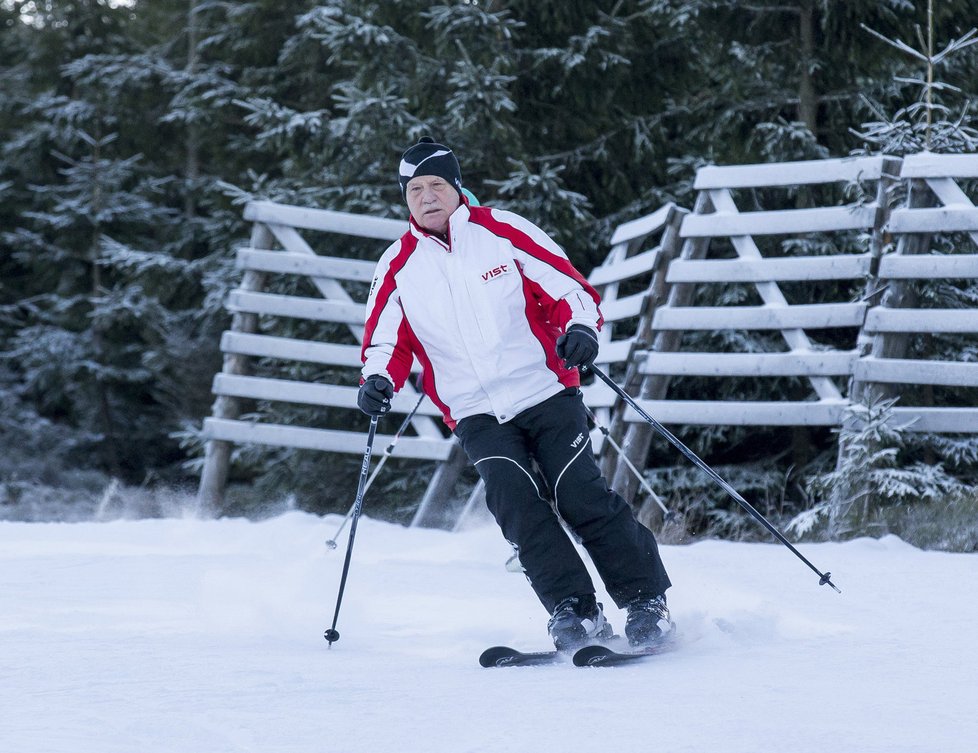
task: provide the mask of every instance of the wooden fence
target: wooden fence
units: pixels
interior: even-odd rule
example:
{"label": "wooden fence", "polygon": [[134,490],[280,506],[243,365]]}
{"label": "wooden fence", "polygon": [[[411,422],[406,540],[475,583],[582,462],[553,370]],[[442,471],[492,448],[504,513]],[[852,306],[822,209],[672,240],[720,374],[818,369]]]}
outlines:
{"label": "wooden fence", "polygon": [[[203,505],[216,506],[222,500],[227,477],[231,450],[234,444],[257,444],[339,452],[363,452],[364,440],[361,432],[240,420],[243,400],[282,401],[341,408],[355,408],[360,347],[363,335],[364,302],[355,300],[343,283],[370,284],[375,266],[374,262],[317,254],[299,231],[306,230],[392,242],[404,232],[407,223],[322,210],[312,210],[256,201],[246,207],[245,218],[254,222],[250,246],[237,250],[237,267],[244,272],[240,286],[229,294],[226,307],[233,313],[231,329],[222,335],[223,369],[214,379],[213,391],[216,396],[212,417],[205,420],[203,430],[207,445],[199,495]],[[441,413],[426,399],[412,422],[416,436],[403,438],[397,446],[402,457],[441,461],[448,459],[450,447],[436,418]],[[348,377],[334,384],[291,381],[286,379],[251,376],[255,358],[292,362],[308,362],[336,368],[332,373]],[[274,335],[276,319],[284,317],[339,323],[346,336],[341,342],[321,342]],[[271,276],[303,276],[311,282],[320,297],[265,293]],[[415,404],[418,392],[408,383],[392,405],[395,411],[407,414]],[[378,434],[378,446],[391,443],[393,436]]]}
{"label": "wooden fence", "polygon": [[[697,198],[692,213],[671,205],[615,229],[607,259],[588,276],[602,294],[606,325],[598,361],[663,424],[840,427],[850,401],[880,389],[905,399],[920,384],[978,387],[978,363],[923,360],[913,347],[914,336],[951,333],[972,338],[978,331],[978,310],[929,307],[913,293],[920,281],[978,278],[978,215],[966,188],[978,175],[978,156],[921,155],[906,158],[872,157],[789,163],[701,168],[696,177]],[[215,415],[203,425],[208,448],[201,488],[202,501],[216,503],[223,491],[231,445],[255,443],[354,453],[363,452],[364,430],[277,425],[240,419],[241,399],[298,402],[347,413],[350,428],[363,422],[355,412],[363,304],[348,291],[371,280],[374,262],[316,254],[299,230],[391,241],[404,231],[404,222],[254,202],[245,213],[255,224],[251,245],[237,254],[244,279],[227,301],[235,319],[222,340],[225,368],[215,379]],[[416,524],[452,527],[480,506],[480,488],[467,500],[452,499],[451,491],[466,459],[437,419],[438,410],[425,398],[412,424],[414,435],[400,439],[395,456],[436,462],[436,470],[414,518]],[[585,400],[634,464],[643,469],[652,429],[599,382],[585,388]],[[917,431],[978,433],[978,399],[963,405],[937,405],[932,397],[898,405],[894,416]],[[336,368],[336,383],[312,383],[249,375],[252,358],[308,361]],[[314,342],[274,334],[280,316],[341,324],[347,342]],[[632,500],[638,484],[628,466],[596,432],[591,437],[614,487]],[[286,274],[311,279],[321,298],[265,292],[268,279]],[[407,414],[419,398],[409,385],[395,398],[394,413]],[[753,388],[757,399],[735,399],[733,383]],[[892,208],[893,189],[902,189],[908,201]],[[772,401],[770,394],[791,394],[790,400]],[[963,241],[948,250],[947,238]]]}
{"label": "wooden fence", "polygon": [[[654,312],[649,350],[636,355],[635,370],[644,378],[636,385],[643,407],[663,423],[687,425],[840,426],[850,403],[887,384],[889,394],[899,398],[892,420],[914,431],[978,433],[978,389],[967,406],[908,402],[914,387],[922,384],[978,387],[978,363],[927,361],[911,347],[911,333],[978,334],[978,311],[971,309],[924,308],[913,292],[917,283],[940,278],[973,279],[978,275],[978,256],[955,247],[954,253],[927,254],[934,238],[961,235],[973,242],[978,238],[978,211],[958,181],[978,178],[978,156],[943,156],[923,154],[904,159],[877,157],[810,162],[702,168],[694,182],[698,193],[694,210],[682,224],[683,251],[663,270],[668,294]],[[735,380],[755,382],[762,395],[772,379],[791,380],[796,397],[786,401],[717,399]],[[630,409],[620,408],[625,422],[623,446],[640,468],[648,453],[652,429]],[[605,464],[615,487],[631,500],[636,486],[621,463]],[[783,207],[784,202],[812,204],[819,195],[809,188],[823,188],[821,198],[856,197],[833,205]],[[908,196],[907,206],[891,209],[889,197],[901,187]],[[771,199],[783,205],[769,210],[763,203]]]}
{"label": "wooden fence", "polygon": [[[199,495],[204,506],[220,506],[226,484],[232,448],[237,444],[255,444],[357,454],[364,452],[366,421],[356,406],[366,290],[373,276],[375,262],[318,254],[302,233],[329,233],[333,246],[353,236],[391,242],[404,232],[407,223],[323,210],[307,209],[256,201],[246,207],[245,218],[255,222],[250,245],[237,250],[236,261],[243,274],[240,286],[229,293],[226,306],[233,314],[231,328],[222,335],[223,370],[213,378],[214,414],[202,426],[207,448]],[[686,211],[670,204],[652,214],[618,227],[609,257],[589,278],[603,296],[602,310],[608,324],[601,334],[600,363],[609,368],[628,359],[638,333],[648,329],[647,299],[651,278],[662,255],[675,255],[679,224]],[[452,491],[467,459],[440,420],[440,411],[425,397],[411,423],[413,434],[401,436],[390,456],[437,463],[414,518],[416,525],[453,527],[468,502],[452,498]],[[323,428],[240,418],[247,400],[314,405],[338,417],[343,428]],[[316,321],[339,325],[335,343],[280,335],[284,319]],[[316,382],[253,374],[258,359],[272,359],[282,373],[295,361],[325,366]],[[395,426],[393,417],[409,415],[421,396],[410,382],[395,396],[387,426]],[[599,414],[607,415],[614,403],[614,395],[604,384],[596,383],[584,388],[585,400]],[[267,291],[274,281],[297,277],[310,281],[318,296]],[[380,432],[375,440],[377,448],[391,447],[394,437]],[[647,242],[657,237],[661,242],[650,247]],[[599,448],[601,435],[595,433],[595,444]]]}

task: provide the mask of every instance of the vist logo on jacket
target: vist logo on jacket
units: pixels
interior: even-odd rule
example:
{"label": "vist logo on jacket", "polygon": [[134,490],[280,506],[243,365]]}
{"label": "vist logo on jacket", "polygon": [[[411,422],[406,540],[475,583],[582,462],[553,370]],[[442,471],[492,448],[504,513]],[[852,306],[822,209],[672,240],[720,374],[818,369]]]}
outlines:
{"label": "vist logo on jacket", "polygon": [[483,273],[481,276],[483,283],[487,283],[497,278],[502,275],[509,273],[511,270],[511,264],[502,264]]}

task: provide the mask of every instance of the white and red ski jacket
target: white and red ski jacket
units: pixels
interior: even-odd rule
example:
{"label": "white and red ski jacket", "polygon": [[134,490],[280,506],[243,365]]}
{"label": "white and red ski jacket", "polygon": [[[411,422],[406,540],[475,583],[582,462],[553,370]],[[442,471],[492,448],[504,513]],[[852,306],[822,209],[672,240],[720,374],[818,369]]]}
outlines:
{"label": "white and red ski jacket", "polygon": [[487,412],[502,423],[570,386],[580,385],[577,369],[565,369],[555,353],[556,338],[572,324],[582,324],[596,330],[602,325],[598,294],[568,260],[561,248],[543,231],[515,213],[486,207],[471,207],[464,201],[450,217],[447,243],[425,232],[412,219],[409,230],[386,250],[378,263],[369,296],[362,352],[363,376],[383,375],[399,390],[410,374],[413,356],[420,361],[424,393],[442,410],[446,424],[453,429],[459,419]]}

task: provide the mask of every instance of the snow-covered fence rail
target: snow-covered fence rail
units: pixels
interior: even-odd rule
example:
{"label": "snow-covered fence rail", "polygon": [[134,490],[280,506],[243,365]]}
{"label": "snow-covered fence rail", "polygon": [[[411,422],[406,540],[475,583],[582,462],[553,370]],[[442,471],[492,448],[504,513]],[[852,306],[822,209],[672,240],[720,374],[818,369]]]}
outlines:
{"label": "snow-covered fence rail", "polygon": [[[978,180],[978,155],[941,155],[925,153],[905,157],[899,176],[908,182],[906,206],[894,209],[885,228],[896,240],[896,251],[881,258],[877,277],[883,300],[868,312],[864,329],[864,354],[854,365],[852,397],[862,397],[872,391],[899,399],[893,411],[895,421],[913,431],[959,433],[978,433],[978,412],[973,399],[962,404],[950,404],[954,393],[941,396],[940,388],[978,388],[978,363],[973,360],[949,360],[933,342],[941,338],[956,340],[950,352],[961,352],[964,341],[970,341],[970,353],[978,353],[978,308],[951,308],[947,304],[948,295],[922,289],[920,285],[940,281],[973,286],[978,277],[978,209],[962,185]],[[971,396],[978,399],[978,389]]]}

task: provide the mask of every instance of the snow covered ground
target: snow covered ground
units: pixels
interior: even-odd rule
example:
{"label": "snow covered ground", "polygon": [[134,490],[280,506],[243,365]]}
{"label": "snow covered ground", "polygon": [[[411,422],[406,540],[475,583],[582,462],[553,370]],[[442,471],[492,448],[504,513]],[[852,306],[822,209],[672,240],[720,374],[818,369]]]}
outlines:
{"label": "snow covered ground", "polygon": [[[324,547],[340,520],[290,513],[266,521],[177,519],[65,524],[0,523],[0,750],[21,753],[220,753],[224,751],[451,752],[785,751],[792,753],[929,751],[971,753],[978,748],[978,556],[921,552],[893,537],[800,548],[844,590],[838,596],[780,545],[711,542],[662,549],[673,580],[670,603],[684,640],[683,649],[636,666],[596,669],[560,666],[485,670],[476,661],[483,648],[500,642],[530,649],[547,647],[546,618],[522,577],[504,570],[508,547],[492,527],[457,534],[408,529],[364,519],[359,529],[337,642],[330,650],[321,635],[331,620],[347,535],[335,552]],[[623,616],[608,610],[620,630]]]}

